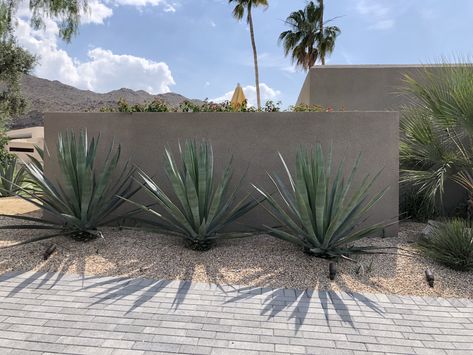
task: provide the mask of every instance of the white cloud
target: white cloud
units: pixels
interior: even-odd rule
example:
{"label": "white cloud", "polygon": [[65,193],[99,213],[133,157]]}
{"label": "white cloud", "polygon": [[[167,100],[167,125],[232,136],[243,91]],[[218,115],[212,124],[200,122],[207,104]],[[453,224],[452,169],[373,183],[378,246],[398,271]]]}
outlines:
{"label": "white cloud", "polygon": [[[277,100],[281,95],[281,91],[273,89],[264,83],[260,83],[260,89],[262,104],[269,100]],[[249,85],[242,88],[248,101],[249,106],[257,106],[256,91],[256,86]],[[233,95],[234,90],[232,90],[219,97],[215,98],[209,101],[217,102],[230,101]]]}
{"label": "white cloud", "polygon": [[358,2],[357,7],[358,11],[363,15],[373,16],[377,17],[381,17],[389,15],[389,8],[386,6],[382,5],[379,1],[375,2],[371,0],[362,0]]}
{"label": "white cloud", "polygon": [[[102,48],[95,48],[88,51],[88,60],[82,62],[72,58],[65,50],[58,48],[59,32],[57,24],[51,19],[45,19],[45,28],[38,31],[33,30],[30,25],[28,16],[18,19],[18,25],[16,31],[19,44],[39,57],[39,62],[34,72],[35,75],[52,80],[57,80],[76,87],[100,92],[104,92],[125,87],[137,90],[142,89],[154,94],[170,91],[170,86],[175,84],[171,71],[166,63],[153,61],[148,59],[130,55],[119,55]],[[97,22],[100,17],[96,17]]]}
{"label": "white cloud", "polygon": [[[266,52],[264,52],[258,55],[258,59],[260,68],[266,68],[277,69],[282,71],[286,73],[293,74],[297,71],[297,67],[291,63],[290,59],[286,58],[282,53],[277,54]],[[252,59],[248,59],[248,57],[243,58],[239,64],[248,66],[253,67],[254,64]]]}
{"label": "white cloud", "polygon": [[136,90],[142,89],[154,94],[168,92],[170,91],[170,85],[175,84],[170,70],[167,64],[162,62],[156,62],[143,58],[130,55],[118,55],[113,53],[109,50],[105,50],[100,48],[96,48],[89,51],[88,54],[90,61],[82,63],[77,66],[77,70],[81,77],[82,85],[92,90],[100,92],[104,92],[121,87],[125,87]]}
{"label": "white cloud", "polygon": [[387,20],[382,20],[378,21],[373,25],[369,28],[375,29],[382,30],[387,30],[393,28],[395,24],[395,21],[392,19],[385,19]]}
{"label": "white cloud", "polygon": [[176,12],[177,3],[172,3],[166,0],[108,0],[112,3],[116,5],[122,5],[139,7],[152,6],[162,6],[165,12]]}
{"label": "white cloud", "polygon": [[372,23],[369,28],[379,30],[386,30],[390,29],[395,26],[395,21],[392,15],[392,11],[388,4],[382,1],[376,0],[359,0],[357,4],[356,8],[359,13],[365,17]]}
{"label": "white cloud", "polygon": [[95,0],[93,1],[89,1],[87,11],[82,15],[81,19],[81,23],[84,24],[92,23],[97,24],[103,24],[105,19],[110,18],[113,14],[113,10],[101,2]]}
{"label": "white cloud", "polygon": [[176,12],[176,8],[175,4],[171,4],[167,3],[166,5],[165,3],[164,12],[176,13],[174,12]]}

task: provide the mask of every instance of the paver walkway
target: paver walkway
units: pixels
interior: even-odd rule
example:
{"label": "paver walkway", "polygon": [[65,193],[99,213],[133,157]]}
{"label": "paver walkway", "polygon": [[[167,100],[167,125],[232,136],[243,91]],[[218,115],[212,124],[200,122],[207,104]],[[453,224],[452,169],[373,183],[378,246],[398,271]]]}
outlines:
{"label": "paver walkway", "polygon": [[143,279],[81,277],[72,275],[35,273],[9,273],[0,277],[0,354],[36,352],[40,353],[115,354],[172,353],[230,354],[295,353],[325,354],[390,353],[437,354],[453,353],[473,355],[473,302],[469,300],[452,300],[428,298],[353,294],[318,291],[300,291],[292,289],[274,289],[222,286],[176,281],[155,281]]}

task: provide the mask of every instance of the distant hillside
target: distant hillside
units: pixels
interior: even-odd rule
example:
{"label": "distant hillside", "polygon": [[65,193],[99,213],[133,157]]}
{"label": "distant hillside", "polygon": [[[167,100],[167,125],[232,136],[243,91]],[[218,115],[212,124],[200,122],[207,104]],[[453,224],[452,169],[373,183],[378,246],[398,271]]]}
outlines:
{"label": "distant hillside", "polygon": [[[97,111],[104,106],[114,106],[121,97],[130,103],[141,103],[158,98],[172,106],[177,106],[182,102],[189,99],[181,95],[174,93],[169,93],[156,95],[152,95],[142,90],[136,91],[124,88],[106,93],[102,94],[93,92],[88,90],[81,90],[57,81],[52,81],[35,77],[29,75],[25,75],[22,81],[22,88],[24,96],[28,99],[30,112],[14,120],[10,127],[13,129],[43,125],[43,112],[74,112]],[[201,102],[198,100],[191,100],[195,102]]]}

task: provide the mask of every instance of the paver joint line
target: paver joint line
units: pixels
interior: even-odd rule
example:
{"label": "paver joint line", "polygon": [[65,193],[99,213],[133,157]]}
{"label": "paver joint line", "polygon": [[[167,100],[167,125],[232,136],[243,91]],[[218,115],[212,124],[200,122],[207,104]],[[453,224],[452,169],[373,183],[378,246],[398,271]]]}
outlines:
{"label": "paver joint line", "polygon": [[263,288],[240,286],[199,284],[185,281],[163,281],[117,277],[97,277],[26,272],[0,274],[0,352],[37,353],[49,352],[70,353],[96,353],[99,348],[101,354],[142,354],[150,352],[218,354],[311,353],[335,354],[376,353],[473,353],[473,304],[472,300],[390,295],[375,295],[327,291]]}

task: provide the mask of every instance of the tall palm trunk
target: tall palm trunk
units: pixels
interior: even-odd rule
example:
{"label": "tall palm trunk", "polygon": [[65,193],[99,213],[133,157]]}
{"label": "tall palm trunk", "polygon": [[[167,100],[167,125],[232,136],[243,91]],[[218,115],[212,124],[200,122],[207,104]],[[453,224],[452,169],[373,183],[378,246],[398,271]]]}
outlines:
{"label": "tall palm trunk", "polygon": [[256,90],[257,102],[257,106],[258,110],[261,110],[261,99],[260,95],[259,74],[257,52],[255,38],[254,33],[254,29],[251,10],[251,6],[248,6],[248,21],[250,29],[250,34],[253,52],[254,60],[255,74]]}
{"label": "tall palm trunk", "polygon": [[[323,37],[324,34],[324,0],[320,0],[320,32]],[[325,51],[320,51],[321,60],[321,64],[324,65],[325,65]]]}

